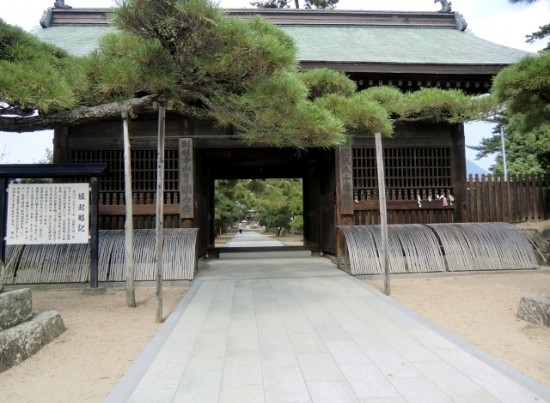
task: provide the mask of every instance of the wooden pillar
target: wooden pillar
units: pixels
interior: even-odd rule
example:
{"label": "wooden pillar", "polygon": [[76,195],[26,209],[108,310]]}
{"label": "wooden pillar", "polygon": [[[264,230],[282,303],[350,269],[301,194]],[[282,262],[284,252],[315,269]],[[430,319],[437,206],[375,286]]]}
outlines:
{"label": "wooden pillar", "polygon": [[68,163],[72,162],[70,159],[70,150],[68,144],[68,128],[66,127],[54,129],[53,146],[53,160],[52,162],[56,164],[61,163]]}
{"label": "wooden pillar", "polygon": [[[0,177],[0,237],[0,264],[5,265],[6,261],[6,246],[7,224],[7,190],[9,182],[9,178],[5,177]],[[0,276],[3,274],[1,269],[0,271]]]}
{"label": "wooden pillar", "polygon": [[90,190],[91,188],[90,197],[90,240],[90,288],[98,288],[99,266],[99,224],[98,220],[99,214],[99,178],[95,176],[90,178]]}
{"label": "wooden pillar", "polygon": [[464,124],[455,124],[451,130],[452,147],[451,149],[453,154],[451,157],[452,165],[453,195],[455,199],[454,203],[454,222],[458,223],[465,222],[469,222],[467,201],[468,203],[466,184],[466,160],[465,145]]}
{"label": "wooden pillar", "polygon": [[208,184],[208,213],[209,231],[208,244],[215,247],[216,238],[218,234],[218,229],[215,224],[215,182],[212,178],[209,169],[204,176]]}
{"label": "wooden pillar", "polygon": [[[351,146],[339,146],[336,151],[336,199],[337,203],[336,216],[336,226],[345,226],[354,225],[353,190],[353,176],[352,153]],[[337,231],[336,251],[336,255],[339,260],[345,256],[346,250],[344,235],[341,231]]]}

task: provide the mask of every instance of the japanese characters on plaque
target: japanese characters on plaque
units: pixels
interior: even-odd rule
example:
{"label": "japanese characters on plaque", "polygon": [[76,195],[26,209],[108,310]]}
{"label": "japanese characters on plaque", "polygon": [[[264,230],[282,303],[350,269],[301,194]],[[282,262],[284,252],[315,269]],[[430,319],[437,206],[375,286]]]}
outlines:
{"label": "japanese characters on plaque", "polygon": [[7,230],[6,242],[8,245],[29,244],[84,244],[89,242],[89,184],[10,184],[8,188]]}
{"label": "japanese characters on plaque", "polygon": [[194,218],[194,172],[193,149],[193,140],[190,138],[181,138],[179,141],[179,160],[180,164],[179,168],[180,204],[180,218]]}
{"label": "japanese characters on plaque", "polygon": [[340,183],[341,205],[341,214],[353,214],[353,191],[352,154],[351,147],[347,146],[339,146],[340,172]]}

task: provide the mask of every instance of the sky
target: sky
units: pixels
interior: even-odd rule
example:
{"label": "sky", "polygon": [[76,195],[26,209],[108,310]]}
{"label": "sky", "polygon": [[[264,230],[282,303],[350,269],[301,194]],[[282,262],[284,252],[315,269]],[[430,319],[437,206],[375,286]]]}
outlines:
{"label": "sky", "polygon": [[[530,5],[512,5],[506,0],[452,0],[453,11],[460,12],[468,23],[468,29],[478,36],[492,42],[518,49],[535,52],[543,48],[545,44],[544,40],[531,45],[525,43],[525,36],[534,32],[541,26],[550,22],[550,0],[542,0]],[[52,149],[52,131],[30,133],[0,133],[0,159],[0,163],[30,163],[39,161],[44,157],[46,149]],[[39,21],[44,11],[53,5],[54,0],[27,0],[11,1],[3,0],[0,9],[0,18],[10,24],[19,26],[28,31],[39,25]],[[434,4],[433,0],[340,0],[337,9],[367,10],[436,11],[440,8],[439,4]],[[480,123],[466,124],[466,145],[477,145],[481,138],[491,136],[492,126]],[[65,0],[66,4],[75,8],[88,7],[95,8],[116,6],[116,0]],[[219,6],[225,8],[252,8],[249,0],[218,0]],[[495,161],[491,156],[474,162],[485,169]],[[466,158],[475,159],[475,151],[467,150]]]}

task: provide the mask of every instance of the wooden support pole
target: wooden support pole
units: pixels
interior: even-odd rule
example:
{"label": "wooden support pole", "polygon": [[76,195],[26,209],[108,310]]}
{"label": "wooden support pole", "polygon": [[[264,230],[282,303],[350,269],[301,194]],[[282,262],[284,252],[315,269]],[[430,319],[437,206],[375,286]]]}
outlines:
{"label": "wooden support pole", "polygon": [[377,166],[377,172],[379,192],[379,202],[381,225],[381,247],[380,252],[382,265],[384,273],[384,293],[389,296],[391,292],[390,287],[389,255],[388,240],[387,214],[386,201],[385,178],[383,156],[383,151],[381,137],[381,133],[376,133],[375,136],[376,158]]}
{"label": "wooden support pole", "polygon": [[159,105],[158,122],[158,142],[157,165],[157,181],[156,204],[156,251],[155,255],[156,269],[156,298],[157,302],[156,319],[157,323],[163,322],[163,292],[162,288],[163,274],[163,243],[164,239],[163,234],[164,224],[163,226],[164,215],[163,207],[164,205],[164,176],[165,144],[165,120],[166,109],[164,105]]}
{"label": "wooden support pole", "polygon": [[125,111],[122,115],[123,123],[124,162],[125,206],[125,260],[126,282],[126,289],[127,303],[129,307],[136,307],[135,288],[134,282],[133,235],[133,206],[132,187],[131,156],[130,141],[128,123],[128,115]]}

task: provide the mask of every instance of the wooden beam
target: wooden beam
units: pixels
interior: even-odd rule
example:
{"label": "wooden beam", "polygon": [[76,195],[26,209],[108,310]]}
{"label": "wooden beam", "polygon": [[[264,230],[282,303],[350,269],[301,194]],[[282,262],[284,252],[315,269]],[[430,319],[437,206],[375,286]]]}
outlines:
{"label": "wooden beam", "polygon": [[[100,205],[99,214],[102,216],[116,216],[125,215],[125,205]],[[154,204],[146,204],[138,205],[134,204],[132,207],[133,211],[133,216],[152,216],[156,214],[156,203]],[[179,215],[179,204],[164,204],[163,209],[165,215]]]}
{"label": "wooden beam", "polygon": [[[387,200],[386,205],[388,210],[419,210],[418,202],[414,200]],[[380,207],[380,202],[377,200],[358,200],[354,206],[354,210],[358,211],[371,210],[378,210]],[[454,208],[454,205],[445,207],[442,205],[441,201],[437,200],[433,200],[432,202],[424,201],[422,203],[422,210],[449,210]]]}

